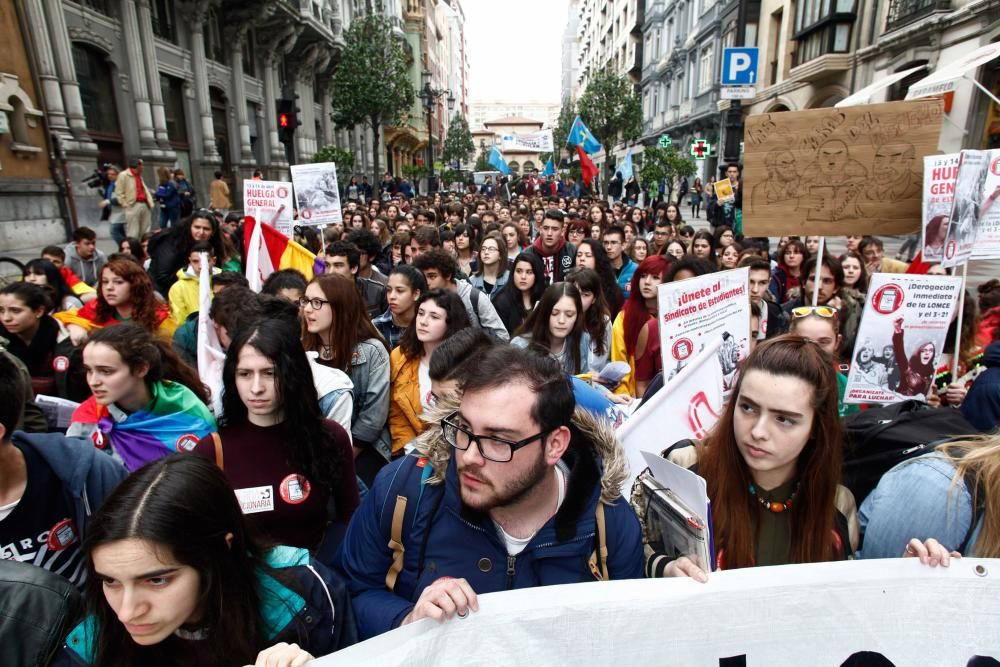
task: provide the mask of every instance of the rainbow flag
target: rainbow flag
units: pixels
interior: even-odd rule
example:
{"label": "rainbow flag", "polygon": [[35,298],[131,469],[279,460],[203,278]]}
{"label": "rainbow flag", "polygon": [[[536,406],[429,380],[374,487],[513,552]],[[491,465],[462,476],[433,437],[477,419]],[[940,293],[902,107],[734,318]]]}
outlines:
{"label": "rainbow flag", "polygon": [[153,400],[146,408],[131,414],[124,421],[116,421],[106,406],[99,405],[92,396],[75,410],[71,421],[98,426],[92,437],[94,445],[100,449],[111,448],[123,461],[127,469],[131,472],[150,462],[179,451],[190,451],[202,437],[209,435],[217,429],[216,422],[206,406],[184,385],[165,380],[152,383]]}
{"label": "rainbow flag", "polygon": [[274,271],[290,268],[298,270],[305,275],[307,282],[313,278],[313,266],[317,256],[301,245],[291,240],[276,229],[265,223],[258,223],[252,216],[245,216],[244,236],[246,263],[246,276],[253,290],[260,292],[260,285]]}

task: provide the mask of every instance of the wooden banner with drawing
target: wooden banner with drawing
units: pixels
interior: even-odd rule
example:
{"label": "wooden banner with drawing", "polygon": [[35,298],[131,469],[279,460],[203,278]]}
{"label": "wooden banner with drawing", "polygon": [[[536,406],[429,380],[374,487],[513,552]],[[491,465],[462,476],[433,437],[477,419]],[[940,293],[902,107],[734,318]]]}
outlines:
{"label": "wooden banner with drawing", "polygon": [[743,228],[747,236],[817,235],[836,236],[855,234],[889,235],[921,231],[923,156],[937,154],[943,104],[938,97],[911,101],[755,115],[746,118],[744,143]]}

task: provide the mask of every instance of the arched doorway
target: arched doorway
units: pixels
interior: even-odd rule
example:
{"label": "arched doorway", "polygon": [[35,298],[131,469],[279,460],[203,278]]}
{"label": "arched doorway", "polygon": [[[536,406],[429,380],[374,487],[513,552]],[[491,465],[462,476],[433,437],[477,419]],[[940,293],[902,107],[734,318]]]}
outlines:
{"label": "arched doorway", "polygon": [[98,164],[111,162],[123,168],[125,161],[123,139],[115,95],[116,87],[111,66],[105,53],[87,44],[73,43],[73,58],[87,129],[92,140],[96,143],[99,152]]}

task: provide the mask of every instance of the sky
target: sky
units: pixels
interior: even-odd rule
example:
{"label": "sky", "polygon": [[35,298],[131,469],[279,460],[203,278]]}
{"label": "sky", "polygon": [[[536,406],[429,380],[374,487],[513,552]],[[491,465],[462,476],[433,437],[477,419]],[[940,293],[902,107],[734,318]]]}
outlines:
{"label": "sky", "polygon": [[558,103],[560,99],[562,38],[568,12],[568,0],[461,0],[466,19],[465,34],[470,66],[469,94],[472,102],[495,100],[514,102],[540,101]]}

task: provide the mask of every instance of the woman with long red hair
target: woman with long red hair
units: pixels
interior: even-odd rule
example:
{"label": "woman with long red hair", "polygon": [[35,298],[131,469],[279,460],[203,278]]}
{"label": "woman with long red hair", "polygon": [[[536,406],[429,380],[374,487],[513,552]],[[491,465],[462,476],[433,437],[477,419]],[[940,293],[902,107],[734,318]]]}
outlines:
{"label": "woman with long red hair", "polygon": [[[717,569],[841,560],[849,557],[857,548],[858,524],[854,498],[847,489],[839,485],[842,454],[841,428],[837,410],[838,386],[832,360],[819,346],[800,336],[784,335],[758,344],[745,362],[728,406],[710,434],[696,447],[697,471],[706,481],[712,509]],[[685,556],[672,560],[667,554],[653,553],[647,560],[647,576],[688,576],[705,582],[708,563],[697,563]],[[636,505],[646,504],[639,493]]]}
{"label": "woman with long red hair", "polygon": [[635,363],[636,342],[640,332],[648,320],[657,316],[658,303],[657,298],[657,288],[663,281],[670,264],[669,258],[659,255],[654,255],[646,258],[639,264],[632,278],[630,296],[613,322],[611,356],[612,361],[626,361],[632,369],[622,380],[615,393],[636,396]]}

